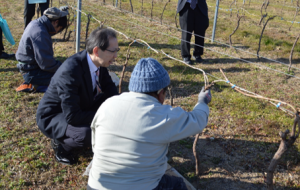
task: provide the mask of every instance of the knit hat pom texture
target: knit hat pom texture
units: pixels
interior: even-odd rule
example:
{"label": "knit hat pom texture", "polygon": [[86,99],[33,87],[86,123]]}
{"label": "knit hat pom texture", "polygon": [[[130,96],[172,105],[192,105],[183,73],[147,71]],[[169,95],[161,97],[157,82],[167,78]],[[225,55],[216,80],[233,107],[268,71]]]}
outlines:
{"label": "knit hat pom texture", "polygon": [[152,58],[143,58],[138,61],[131,75],[130,81],[129,84],[129,90],[133,92],[154,92],[166,87],[170,84],[170,78],[168,74],[168,73],[158,61]]}

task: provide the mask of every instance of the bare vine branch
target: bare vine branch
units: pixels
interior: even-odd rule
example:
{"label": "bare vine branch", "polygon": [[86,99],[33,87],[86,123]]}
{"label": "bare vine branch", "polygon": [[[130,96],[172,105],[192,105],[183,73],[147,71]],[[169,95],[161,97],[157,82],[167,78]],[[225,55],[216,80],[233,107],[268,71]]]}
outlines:
{"label": "bare vine branch", "polygon": [[[243,91],[238,88],[234,87],[236,88],[232,88],[236,91],[246,96],[255,98],[260,99],[264,99],[264,100],[276,102],[281,103],[281,105],[285,105],[290,107],[291,108],[292,108],[294,113],[298,112],[296,108],[290,104],[279,100],[268,98],[257,94],[255,95],[243,92]],[[226,81],[230,81],[228,79],[224,73],[222,69],[220,69],[220,71],[223,75]],[[233,83],[229,82],[228,82],[232,87],[235,86]]]}
{"label": "bare vine branch", "polygon": [[130,1],[131,9],[131,10],[133,14],[133,9],[132,0],[128,0]]}
{"label": "bare vine branch", "polygon": [[195,139],[193,145],[193,152],[195,159],[195,169],[196,171],[195,172],[197,177],[199,174],[199,160],[198,160],[199,158],[197,154],[197,152],[196,148],[198,139],[200,134],[196,134]]}
{"label": "bare vine branch", "polygon": [[264,13],[261,17],[260,21],[258,25],[260,25],[264,18],[267,17],[267,12],[265,15]]}
{"label": "bare vine branch", "polygon": [[230,5],[230,11],[231,9],[230,14],[230,18],[232,15],[232,8],[231,7],[234,2],[236,5],[236,0],[234,0]]}
{"label": "bare vine branch", "polygon": [[90,20],[92,16],[93,15],[89,14],[87,16],[88,19],[86,27],[86,33],[85,40],[86,40],[88,36],[88,32],[89,28]]}
{"label": "bare vine branch", "polygon": [[[273,180],[274,174],[274,172],[281,158],[287,151],[295,142],[299,135],[299,128],[300,124],[299,119],[299,112],[296,112],[295,115],[294,123],[293,125],[292,132],[289,138],[287,139],[288,133],[289,135],[289,131],[288,129],[284,132],[280,132],[279,134],[281,138],[281,141],[279,147],[277,151],[273,157],[269,166],[267,170],[267,176],[265,181],[267,185],[267,189],[270,190],[274,190]],[[295,131],[297,126],[298,123],[298,131],[297,135],[295,135]]]}
{"label": "bare vine branch", "polygon": [[170,1],[171,0],[168,0],[165,5],[162,12],[161,17],[161,24],[162,26],[162,22],[163,14],[167,5]]}
{"label": "bare vine branch", "polygon": [[266,1],[268,2],[266,2],[264,8],[265,8],[265,12],[269,4],[269,0]]}
{"label": "bare vine branch", "polygon": [[229,41],[231,47],[232,45],[231,36],[236,32],[239,26],[241,18],[245,17],[243,16],[241,16],[237,15],[238,19],[236,28],[235,29],[229,36]]}
{"label": "bare vine branch", "polygon": [[289,26],[289,30],[291,30],[291,26],[292,28],[294,21],[295,23],[295,19],[298,13],[299,9],[299,0],[297,2],[297,6],[296,11],[294,17],[294,18],[290,27]]}
{"label": "bare vine branch", "polygon": [[280,15],[281,14],[282,16],[282,11],[284,6],[285,8],[286,0],[284,0],[284,5],[282,7]]}
{"label": "bare vine branch", "polygon": [[273,19],[277,16],[271,16],[273,17],[269,17],[263,27],[260,38],[259,42],[259,46],[257,52],[257,57],[259,60],[259,54],[261,41],[263,33],[268,22],[268,21]]}
{"label": "bare vine branch", "polygon": [[152,16],[153,10],[153,4],[154,0],[152,0],[151,11],[151,19],[153,18],[153,14]]}
{"label": "bare vine branch", "polygon": [[123,67],[119,83],[119,94],[123,93],[122,92],[122,83],[124,76],[125,70],[128,63],[128,61],[130,57],[130,49],[131,45],[135,42],[134,41],[130,43],[128,47],[126,59],[125,64],[124,63]]}
{"label": "bare vine branch", "polygon": [[289,58],[289,64],[290,62],[289,66],[288,71],[289,73],[291,68],[292,62],[292,58],[294,49],[297,42],[300,36],[300,35],[299,33],[295,41],[291,50],[291,52]]}
{"label": "bare vine branch", "polygon": [[141,5],[141,15],[143,15],[143,0],[142,0]]}
{"label": "bare vine branch", "polygon": [[178,30],[177,19],[177,14],[179,13],[176,13],[175,16],[175,21],[176,27]]}
{"label": "bare vine branch", "polygon": [[[73,22],[75,19],[75,18],[71,20],[71,23],[70,20],[70,15],[68,15],[67,18],[67,23],[68,23],[65,30],[64,35],[62,40],[65,41],[68,41],[70,39],[68,37],[68,40],[66,39],[66,35],[68,31],[69,27],[70,26],[71,26]],[[72,32],[73,31],[69,31],[69,35],[67,36],[71,36],[70,35]]]}
{"label": "bare vine branch", "polygon": [[172,86],[169,86],[168,89],[170,97],[170,105],[173,106],[173,97],[172,90]]}

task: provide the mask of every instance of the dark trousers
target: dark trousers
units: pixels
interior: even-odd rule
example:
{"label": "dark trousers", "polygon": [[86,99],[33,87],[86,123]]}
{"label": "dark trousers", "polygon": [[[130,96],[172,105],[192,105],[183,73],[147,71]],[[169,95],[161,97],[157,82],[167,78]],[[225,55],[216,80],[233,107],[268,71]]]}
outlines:
{"label": "dark trousers", "polygon": [[[191,35],[192,31],[193,33],[204,37],[199,37],[195,36],[195,43],[203,47],[196,46],[195,44],[193,55],[195,56],[199,56],[203,55],[203,51],[204,41],[205,32],[209,25],[209,18],[202,14],[202,13],[198,7],[198,5],[194,10],[190,8],[190,3],[186,3],[186,4],[183,9],[179,12],[179,18],[180,26],[183,31],[182,31],[181,52],[181,54],[183,58],[187,57],[191,58],[190,51],[190,43],[192,34]],[[188,33],[184,31],[188,31],[190,33]]]}
{"label": "dark trousers", "polygon": [[[1,26],[0,29],[0,53],[2,53],[4,51],[3,40],[3,36]],[[0,55],[1,55],[2,54],[0,54]]]}
{"label": "dark trousers", "polygon": [[[29,23],[30,23],[32,19],[35,14],[35,9],[36,5],[34,4],[30,4],[29,5],[28,0],[25,0],[24,9],[24,17],[25,29],[26,27]],[[42,16],[44,11],[49,8],[49,0],[46,1],[48,2],[44,3],[39,3],[39,4],[41,11],[41,16]]]}
{"label": "dark trousers", "polygon": [[53,78],[54,73],[49,72],[41,70],[42,69],[38,68],[37,69],[26,71],[22,71],[21,69],[21,72],[25,82],[29,84],[43,86],[48,86],[50,83],[52,76]]}
{"label": "dark trousers", "polygon": [[57,139],[66,151],[70,151],[74,148],[80,148],[87,147],[91,147],[91,130],[90,126],[85,125],[77,126],[68,125],[64,136],[58,139]]}
{"label": "dark trousers", "polygon": [[[188,190],[182,178],[174,176],[166,175],[167,174],[163,175],[157,187],[152,190]],[[87,186],[87,190],[97,190],[93,188],[91,188],[88,184]]]}

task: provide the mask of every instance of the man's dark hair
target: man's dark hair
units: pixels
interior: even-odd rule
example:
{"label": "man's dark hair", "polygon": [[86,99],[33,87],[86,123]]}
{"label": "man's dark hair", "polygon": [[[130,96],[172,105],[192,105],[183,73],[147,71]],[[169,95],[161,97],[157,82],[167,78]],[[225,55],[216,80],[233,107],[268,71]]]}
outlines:
{"label": "man's dark hair", "polygon": [[102,51],[106,50],[109,46],[109,39],[113,38],[117,38],[117,34],[114,30],[105,28],[105,29],[98,27],[98,28],[91,32],[91,33],[87,39],[86,42],[86,49],[89,54],[91,54],[93,53],[93,49],[96,47],[100,48]]}
{"label": "man's dark hair", "polygon": [[[152,96],[156,96],[159,94],[157,94],[159,90],[158,91],[150,92],[146,92],[143,94],[147,94]],[[168,88],[168,86],[167,86],[163,88],[164,93],[166,93]]]}
{"label": "man's dark hair", "polygon": [[64,30],[67,26],[68,23],[67,16],[63,16],[65,17],[61,17],[58,19],[53,20],[49,19],[51,22],[54,21],[58,20],[59,22],[58,21],[58,26],[57,27],[61,26],[62,28],[60,31]]}

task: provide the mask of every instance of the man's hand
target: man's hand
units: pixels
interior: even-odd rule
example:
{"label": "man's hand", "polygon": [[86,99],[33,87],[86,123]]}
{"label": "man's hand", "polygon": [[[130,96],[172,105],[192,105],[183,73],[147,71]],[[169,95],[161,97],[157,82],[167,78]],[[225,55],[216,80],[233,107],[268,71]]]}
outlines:
{"label": "man's hand", "polygon": [[67,6],[61,6],[59,9],[62,11],[68,11],[69,7]]}
{"label": "man's hand", "polygon": [[212,98],[211,94],[210,89],[209,89],[205,91],[204,92],[204,87],[202,87],[202,89],[199,94],[198,97],[198,102],[201,103],[203,102],[207,104],[211,102],[211,98]]}

